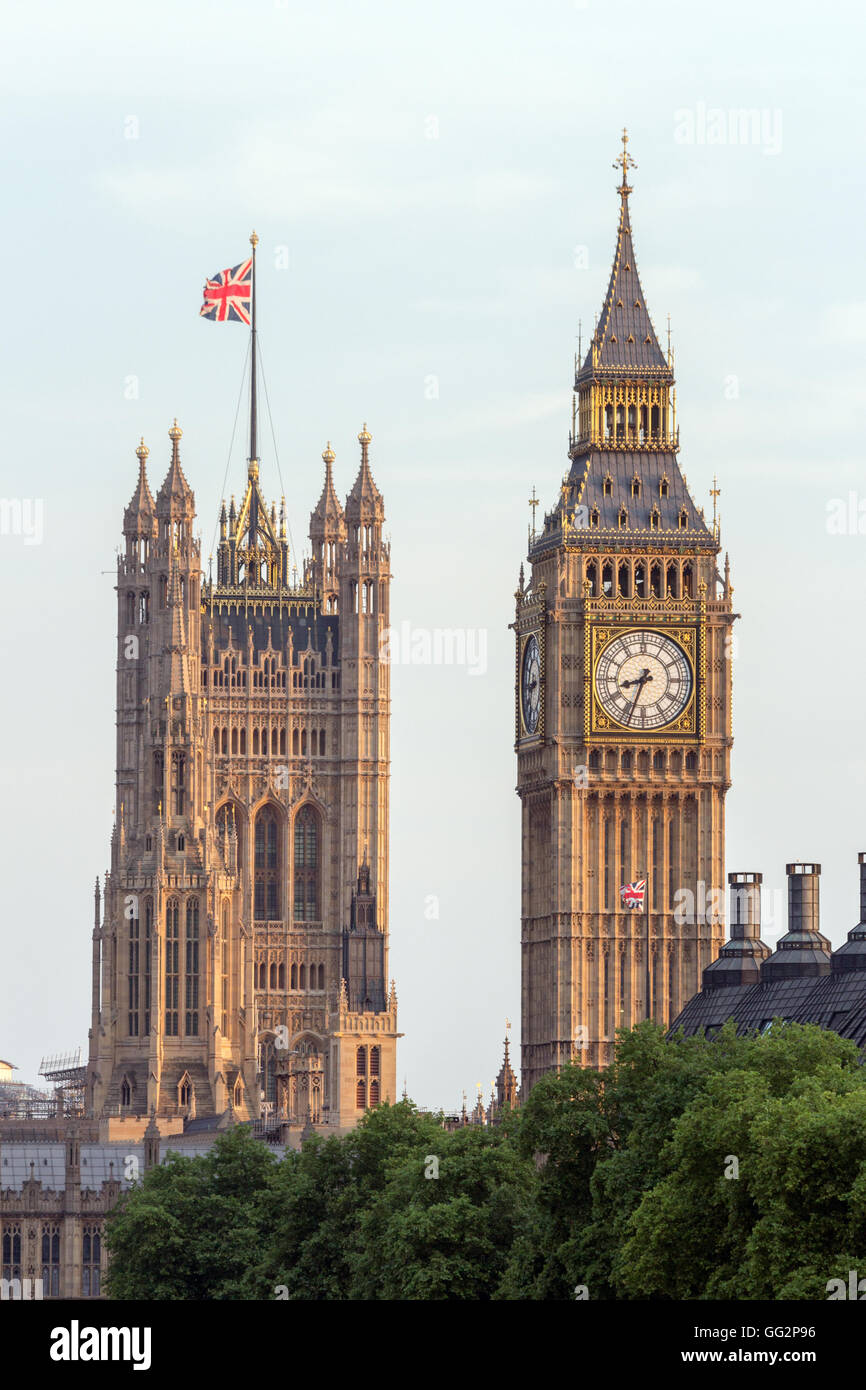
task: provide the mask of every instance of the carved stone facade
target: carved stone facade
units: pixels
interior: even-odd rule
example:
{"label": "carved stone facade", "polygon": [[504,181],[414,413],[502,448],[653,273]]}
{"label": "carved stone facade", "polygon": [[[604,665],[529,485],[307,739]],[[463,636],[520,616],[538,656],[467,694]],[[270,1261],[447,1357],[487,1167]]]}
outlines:
{"label": "carved stone facade", "polygon": [[[96,904],[88,1092],[92,1117],[207,1118],[232,1110],[237,1119],[260,1119],[286,1143],[309,1125],[340,1131],[351,1128],[369,1105],[396,1097],[396,994],[388,979],[388,838],[390,675],[383,640],[389,621],[390,547],[383,537],[384,505],[369,468],[370,433],[362,430],[360,471],[343,509],[333,488],[331,447],[324,452],[325,483],[310,523],[311,554],[300,579],[291,569],[284,508],[264,505],[257,459],[250,460],[243,502],[221,508],[216,578],[203,583],[194,498],[180,465],[180,429],[174,423],[169,470],[154,502],[146,476],[147,449],[140,445],[138,486],[124,517],[124,551],[118,561],[117,706],[117,806],[109,872]],[[357,980],[360,939],[365,978]]]}

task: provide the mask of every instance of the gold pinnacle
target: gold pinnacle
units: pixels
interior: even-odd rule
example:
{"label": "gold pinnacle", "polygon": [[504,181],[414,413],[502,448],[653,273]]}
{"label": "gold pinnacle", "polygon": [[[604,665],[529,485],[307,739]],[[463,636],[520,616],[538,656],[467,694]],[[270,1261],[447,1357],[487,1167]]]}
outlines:
{"label": "gold pinnacle", "polygon": [[629,168],[637,167],[635,162],[628,152],[627,147],[629,139],[625,126],[622,133],[622,152],[614,162],[612,167],[617,168],[622,167],[622,182],[618,191],[626,193],[631,191],[627,182],[627,172]]}
{"label": "gold pinnacle", "polygon": [[259,238],[254,229],[249,238],[251,246],[255,249],[259,242]]}

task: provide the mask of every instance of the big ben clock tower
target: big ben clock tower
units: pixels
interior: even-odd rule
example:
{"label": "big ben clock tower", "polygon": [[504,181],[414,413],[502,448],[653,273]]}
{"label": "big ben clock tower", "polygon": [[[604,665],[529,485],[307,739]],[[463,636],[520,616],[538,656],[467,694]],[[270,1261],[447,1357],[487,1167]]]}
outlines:
{"label": "big ben clock tower", "polygon": [[[522,817],[522,1067],[525,1092],[544,1073],[572,1060],[599,1067],[612,1061],[615,1031],[651,1016],[666,1024],[699,987],[702,968],[717,956],[725,931],[715,908],[724,868],[724,797],[730,784],[732,592],[727,563],[719,574],[719,528],[696,509],[679,466],[673,358],[658,345],[638,275],[630,224],[627,137],[623,132],[618,236],[608,290],[586,357],[577,364],[569,467],[556,504],[530,536],[528,584],[522,572],[516,599],[516,745]],[[646,878],[645,912],[624,907],[620,887]]]}

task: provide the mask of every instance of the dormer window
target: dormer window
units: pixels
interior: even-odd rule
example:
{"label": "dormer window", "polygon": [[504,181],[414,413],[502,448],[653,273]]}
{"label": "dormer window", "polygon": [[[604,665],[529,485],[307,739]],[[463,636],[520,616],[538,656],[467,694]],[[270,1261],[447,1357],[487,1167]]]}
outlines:
{"label": "dormer window", "polygon": [[627,339],[627,343],[632,344],[633,344],[635,340],[633,336],[634,335],[629,334]]}
{"label": "dormer window", "polygon": [[629,263],[626,263],[624,267],[625,272],[626,271],[631,271],[631,267]]}
{"label": "dormer window", "polygon": [[590,526],[593,528],[598,528],[599,524],[599,512],[597,508],[594,508],[590,515]]}
{"label": "dormer window", "polygon": [[177,838],[177,849],[179,853],[183,853],[185,850],[185,838],[183,834],[179,834]]}
{"label": "dormer window", "polygon": [[659,493],[660,497],[667,497],[669,494],[669,482],[666,474],[661,479],[659,486]]}
{"label": "dormer window", "polygon": [[641,493],[641,482],[639,477],[636,474],[631,481],[631,495],[634,497],[640,497]]}
{"label": "dormer window", "polygon": [[617,343],[617,338],[615,334],[611,334],[610,338],[610,342],[613,343]]}
{"label": "dormer window", "polygon": [[679,529],[688,529],[688,515],[687,510],[684,508],[680,511],[678,521]]}
{"label": "dormer window", "polygon": [[647,335],[644,340],[644,344],[651,345],[652,341],[651,336]]}
{"label": "dormer window", "polygon": [[604,480],[603,489],[604,496],[611,496],[612,492],[613,482],[612,477],[608,474]]}
{"label": "dormer window", "polygon": [[660,514],[658,508],[654,506],[650,515],[650,530],[658,530],[660,522]]}
{"label": "dormer window", "polygon": [[626,508],[622,507],[619,512],[618,524],[621,529],[628,526],[628,513]]}
{"label": "dormer window", "polygon": [[618,299],[616,302],[616,307],[623,307],[623,303],[622,299]]}
{"label": "dormer window", "polygon": [[636,308],[640,308],[641,306],[639,299],[635,299],[633,307]]}

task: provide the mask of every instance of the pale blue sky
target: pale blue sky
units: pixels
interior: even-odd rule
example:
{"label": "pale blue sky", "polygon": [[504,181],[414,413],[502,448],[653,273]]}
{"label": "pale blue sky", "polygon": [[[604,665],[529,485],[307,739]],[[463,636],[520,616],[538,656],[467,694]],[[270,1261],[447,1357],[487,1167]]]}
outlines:
{"label": "pale blue sky", "polygon": [[[613,162],[626,123],[636,164],[632,210],[640,272],[659,336],[672,314],[684,469],[700,506],[716,473],[741,625],[734,694],[734,785],[728,801],[728,868],[763,870],[767,885],[782,887],[786,858],[823,863],[823,927],[837,944],[857,919],[857,852],[863,848],[866,536],[827,534],[827,502],[866,494],[864,479],[863,21],[856,5],[571,3],[315,4],[48,4],[6,4],[1,62],[4,279],[2,497],[44,500],[44,543],[0,535],[4,644],[1,1052],[32,1079],[42,1054],[87,1042],[93,878],[106,868],[113,796],[115,599],[111,571],[143,433],[156,487],[168,464],[167,430],[175,413],[184,430],[181,458],[197,499],[205,553],[211,545],[245,348],[244,330],[198,320],[204,276],[243,258],[252,225],[260,232],[260,317],[264,359],[293,533],[300,545],[321,486],[321,449],[332,440],[341,495],[357,472],[357,431],[366,419],[393,543],[393,621],[487,632],[487,672],[399,665],[393,671],[391,944],[404,1038],[398,1067],[419,1103],[451,1105],[497,1072],[506,1015],[519,1022],[519,807],[514,791],[512,614],[533,485],[550,505],[567,464],[571,363],[580,319],[590,326],[607,284],[617,213]],[[728,112],[762,112],[757,141],[731,143]],[[266,428],[261,477],[268,496],[281,491]],[[228,487],[242,487],[244,449],[237,441]],[[440,898],[439,921],[424,918],[428,894]]]}

